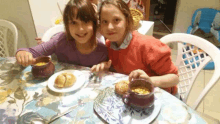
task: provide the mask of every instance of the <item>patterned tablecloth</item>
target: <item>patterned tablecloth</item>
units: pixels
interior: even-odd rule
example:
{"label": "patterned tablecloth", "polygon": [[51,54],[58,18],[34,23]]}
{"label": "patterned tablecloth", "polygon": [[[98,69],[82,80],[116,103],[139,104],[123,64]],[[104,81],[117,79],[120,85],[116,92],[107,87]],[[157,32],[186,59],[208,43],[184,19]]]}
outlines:
{"label": "patterned tablecloth", "polygon": [[[51,123],[56,124],[70,124],[77,123],[94,124],[111,122],[113,123],[115,121],[108,120],[108,116],[98,115],[97,112],[100,114],[101,108],[96,108],[96,112],[94,109],[94,100],[100,101],[100,99],[105,100],[103,93],[111,91],[117,81],[121,79],[127,78],[127,75],[118,74],[118,73],[107,72],[103,74],[99,84],[96,81],[89,79],[90,73],[89,68],[75,65],[71,65],[54,61],[53,62],[55,65],[55,73],[64,70],[77,70],[82,72],[85,77],[85,81],[83,86],[79,90],[69,93],[57,93],[50,90],[47,86],[47,79],[41,80],[33,78],[31,72],[31,66],[24,68],[17,64],[16,63],[15,58],[0,58],[0,124],[12,124],[16,123],[21,124],[29,124],[31,119],[38,118],[42,118],[48,120],[52,117],[67,110],[71,108],[74,110]],[[201,124],[206,123],[198,114],[184,103],[160,88],[156,88],[156,92],[155,94],[157,103],[160,104],[158,113],[150,123],[157,124],[182,123]],[[140,111],[130,109],[126,111],[128,114],[134,114]],[[121,121],[117,121],[117,123],[126,123]],[[117,117],[127,117],[121,115]],[[138,120],[139,122],[142,120]]]}

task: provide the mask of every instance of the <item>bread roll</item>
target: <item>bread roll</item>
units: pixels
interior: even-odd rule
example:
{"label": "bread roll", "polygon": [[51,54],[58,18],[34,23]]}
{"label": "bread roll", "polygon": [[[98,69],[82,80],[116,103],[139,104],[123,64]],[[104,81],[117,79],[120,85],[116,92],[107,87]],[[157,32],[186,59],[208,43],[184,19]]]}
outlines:
{"label": "bread roll", "polygon": [[129,89],[129,85],[128,87],[129,81],[125,80],[124,80],[122,81],[121,81],[117,83],[116,82],[115,88],[115,92],[120,95],[124,95]]}
{"label": "bread roll", "polygon": [[63,73],[59,75],[58,75],[55,81],[55,84],[54,85],[59,88],[63,88],[72,86],[76,81],[76,77],[71,73]]}
{"label": "bread roll", "polygon": [[64,87],[68,87],[73,85],[74,82],[75,84],[76,79],[74,75],[71,73],[66,73],[66,81]]}
{"label": "bread roll", "polygon": [[55,81],[55,86],[61,88],[62,88],[65,83],[65,79],[66,80],[64,75],[60,74],[62,75],[58,75]]}

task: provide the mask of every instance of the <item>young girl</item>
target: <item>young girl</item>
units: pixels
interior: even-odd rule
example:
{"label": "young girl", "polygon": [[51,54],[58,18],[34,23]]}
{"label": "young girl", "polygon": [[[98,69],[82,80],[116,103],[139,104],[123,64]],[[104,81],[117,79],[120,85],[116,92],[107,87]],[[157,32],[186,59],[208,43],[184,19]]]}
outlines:
{"label": "young girl", "polygon": [[66,6],[64,12],[63,18],[66,32],[64,33],[60,33],[53,37],[50,41],[42,43],[34,47],[28,48],[22,48],[17,50],[16,56],[17,62],[24,66],[27,66],[32,64],[36,61],[35,58],[41,56],[47,56],[55,53],[59,62],[63,62],[67,63],[80,65],[90,67],[103,61],[106,61],[108,55],[106,46],[101,42],[96,40],[97,20],[96,13],[92,5],[89,1],[85,0],[70,0]]}
{"label": "young girl", "polygon": [[107,69],[112,65],[117,72],[129,75],[129,81],[133,78],[144,78],[152,82],[154,86],[163,88],[169,92],[173,94],[177,94],[177,89],[176,85],[177,85],[179,81],[178,74],[178,70],[176,66],[172,63],[171,58],[171,51],[167,45],[163,43],[151,36],[142,35],[136,31],[133,31],[133,21],[132,16],[128,7],[126,3],[121,0],[106,0],[108,1],[103,1],[100,7],[99,12],[100,24],[101,32],[106,39],[106,45],[108,49],[108,53],[110,61],[101,63],[93,67],[91,71],[98,71],[102,70]]}

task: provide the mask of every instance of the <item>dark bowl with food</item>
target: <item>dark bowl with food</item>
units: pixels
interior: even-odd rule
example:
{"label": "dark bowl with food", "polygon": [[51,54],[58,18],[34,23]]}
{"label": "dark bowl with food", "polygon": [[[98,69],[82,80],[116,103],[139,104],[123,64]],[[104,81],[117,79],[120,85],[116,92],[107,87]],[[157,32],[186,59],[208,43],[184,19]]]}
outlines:
{"label": "dark bowl with food", "polygon": [[51,58],[46,56],[42,56],[44,57],[40,57],[36,58],[36,61],[34,65],[32,65],[32,69],[31,71],[34,78],[47,78],[51,76],[53,73],[54,75],[55,67],[52,61],[51,62]]}
{"label": "dark bowl with food", "polygon": [[154,93],[154,88],[153,84],[148,81],[144,79],[133,79],[129,84],[129,88],[128,92],[124,95],[123,96],[123,102],[129,106],[137,107],[140,108],[144,108],[151,107],[154,103],[154,98],[155,100]]}

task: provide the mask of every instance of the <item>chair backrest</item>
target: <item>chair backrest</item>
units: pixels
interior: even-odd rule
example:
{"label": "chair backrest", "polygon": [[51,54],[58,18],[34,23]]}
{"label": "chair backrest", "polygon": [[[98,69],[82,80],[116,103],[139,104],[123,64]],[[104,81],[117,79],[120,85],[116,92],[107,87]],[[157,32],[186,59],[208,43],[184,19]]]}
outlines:
{"label": "chair backrest", "polygon": [[65,25],[60,24],[62,25],[56,25],[53,27],[47,30],[44,34],[42,38],[42,41],[46,42],[50,40],[54,35],[60,32],[64,32],[65,31],[64,26]]}
{"label": "chair backrest", "polygon": [[[218,11],[218,10],[210,8],[199,8],[201,9],[197,9],[194,13],[192,19],[192,24],[193,26],[195,21],[199,22],[199,21],[203,22],[204,21],[210,24],[212,23],[215,16]],[[200,13],[199,16],[199,20],[197,20],[198,13]]]}
{"label": "chair backrest", "polygon": [[210,24],[213,22],[215,16],[218,11],[218,10],[210,8],[203,8],[199,9],[201,12],[201,17],[200,21],[204,21]]}
{"label": "chair backrest", "polygon": [[17,28],[16,27],[12,22],[5,20],[0,19],[0,55],[1,57],[5,57],[14,56],[16,52],[17,48],[18,32]]}
{"label": "chair backrest", "polygon": [[166,44],[176,42],[178,43],[178,47],[176,64],[178,67],[179,73],[179,77],[180,81],[178,85],[179,91],[178,91],[183,99],[183,100],[186,104],[187,99],[192,87],[195,80],[198,74],[208,62],[212,59],[214,63],[215,67],[214,73],[208,84],[205,87],[199,95],[199,96],[191,108],[196,109],[205,96],[208,92],[215,84],[219,79],[220,75],[220,50],[210,42],[204,39],[194,35],[182,33],[174,33],[165,36],[160,39],[161,41],[162,42]]}

